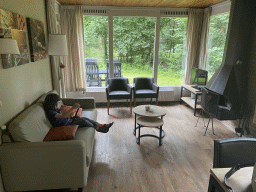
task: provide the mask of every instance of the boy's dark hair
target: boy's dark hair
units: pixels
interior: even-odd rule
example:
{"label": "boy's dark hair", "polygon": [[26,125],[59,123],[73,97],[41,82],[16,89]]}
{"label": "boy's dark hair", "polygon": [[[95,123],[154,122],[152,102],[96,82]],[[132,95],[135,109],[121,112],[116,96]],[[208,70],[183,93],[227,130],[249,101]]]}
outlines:
{"label": "boy's dark hair", "polygon": [[52,94],[48,94],[45,99],[43,106],[44,106],[45,111],[52,110],[56,110],[56,105],[59,100],[61,100],[59,96],[57,94],[51,93]]}

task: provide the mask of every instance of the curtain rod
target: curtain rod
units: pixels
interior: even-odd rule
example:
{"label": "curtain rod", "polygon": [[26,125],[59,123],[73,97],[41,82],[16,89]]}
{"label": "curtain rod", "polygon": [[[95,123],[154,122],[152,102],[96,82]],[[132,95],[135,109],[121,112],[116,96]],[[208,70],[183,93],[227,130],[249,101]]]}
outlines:
{"label": "curtain rod", "polygon": [[127,10],[131,9],[129,10],[164,10],[181,11],[186,11],[189,9],[187,8],[177,8],[171,7],[167,8],[151,7],[126,7],[110,6],[98,6],[82,5],[59,5],[63,8],[68,9],[74,9],[79,6],[81,6],[83,8],[98,8],[103,9],[116,10],[120,9]]}

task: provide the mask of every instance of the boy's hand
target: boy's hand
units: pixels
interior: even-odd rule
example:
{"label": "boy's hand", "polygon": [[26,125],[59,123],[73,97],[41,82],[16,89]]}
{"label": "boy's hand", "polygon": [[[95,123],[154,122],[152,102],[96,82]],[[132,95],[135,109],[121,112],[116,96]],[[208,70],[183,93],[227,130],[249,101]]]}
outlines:
{"label": "boy's hand", "polygon": [[75,103],[73,106],[73,109],[76,109],[80,107],[80,104],[79,103]]}

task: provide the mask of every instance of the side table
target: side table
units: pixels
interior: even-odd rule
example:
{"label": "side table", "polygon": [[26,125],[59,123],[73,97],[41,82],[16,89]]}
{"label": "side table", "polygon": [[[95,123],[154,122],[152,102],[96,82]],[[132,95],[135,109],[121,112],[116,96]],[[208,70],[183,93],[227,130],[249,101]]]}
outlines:
{"label": "side table", "polygon": [[[194,89],[195,85],[182,85],[181,88],[181,92],[180,105],[182,100],[184,102],[194,109],[194,117],[196,113],[197,108],[198,109],[201,109],[202,108],[198,101],[198,96],[203,94],[202,93],[200,90],[199,90],[195,88]],[[182,97],[183,89],[185,89],[194,94],[195,94],[195,101],[193,102],[191,101],[191,97]]]}
{"label": "side table", "polygon": [[[166,115],[166,111],[165,108],[159,106],[153,105],[139,105],[141,106],[136,106],[133,111],[135,115],[135,122],[133,134],[136,136],[136,129],[139,129],[140,132],[140,125],[137,128],[137,115],[139,116],[138,120],[141,117],[153,118],[157,118],[161,120],[164,118],[162,117]],[[159,126],[154,127],[160,129],[161,129],[161,136],[160,134],[161,140],[165,135],[164,129],[163,131],[161,127],[162,126],[157,125]],[[144,108],[148,106],[150,108],[147,112]],[[143,119],[142,118],[140,123],[143,124],[145,123],[143,122],[142,121]],[[146,127],[145,125],[141,125],[141,127]],[[146,125],[148,125],[147,123]]]}
{"label": "side table", "polygon": [[[158,139],[159,139],[159,146],[163,145],[162,144],[162,132],[163,120],[156,117],[139,117],[137,120],[137,124],[139,125],[138,130],[139,128],[139,134],[137,140],[136,139],[137,144],[140,144],[140,138],[145,137],[154,137]],[[155,128],[159,128],[160,131],[159,136],[159,137],[155,135],[149,134],[140,135],[140,128],[142,127]]]}

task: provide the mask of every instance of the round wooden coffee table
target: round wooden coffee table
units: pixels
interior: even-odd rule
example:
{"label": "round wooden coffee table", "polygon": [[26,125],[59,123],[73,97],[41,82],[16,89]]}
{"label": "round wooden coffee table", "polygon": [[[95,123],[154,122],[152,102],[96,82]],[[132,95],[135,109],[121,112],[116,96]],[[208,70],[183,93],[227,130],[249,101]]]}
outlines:
{"label": "round wooden coffee table", "polygon": [[[154,105],[142,105],[135,107],[133,111],[135,115],[135,125],[133,134],[136,136],[136,129],[139,129],[139,139],[138,137],[137,142],[139,145],[140,137],[150,136],[159,138],[158,136],[147,134],[144,136],[145,135],[140,135],[140,128],[143,127],[152,127],[160,129],[160,136],[159,143],[160,145],[161,139],[165,136],[165,132],[162,130],[163,118],[166,114],[166,110],[162,107],[161,107]],[[150,107],[150,110],[146,111],[146,108],[144,108],[148,106]],[[137,115],[140,116],[137,120]],[[137,127],[136,128],[137,122],[139,126]],[[156,121],[156,124],[154,124],[154,121]],[[159,118],[160,116],[160,120]]]}

